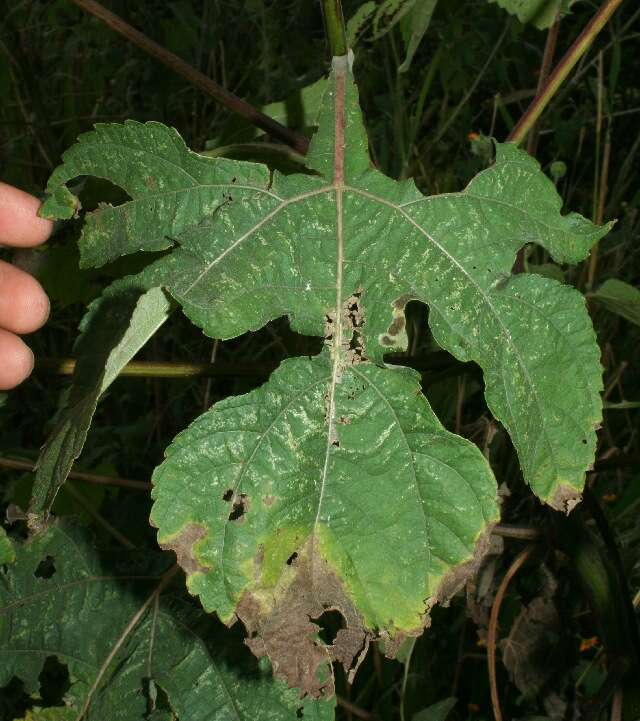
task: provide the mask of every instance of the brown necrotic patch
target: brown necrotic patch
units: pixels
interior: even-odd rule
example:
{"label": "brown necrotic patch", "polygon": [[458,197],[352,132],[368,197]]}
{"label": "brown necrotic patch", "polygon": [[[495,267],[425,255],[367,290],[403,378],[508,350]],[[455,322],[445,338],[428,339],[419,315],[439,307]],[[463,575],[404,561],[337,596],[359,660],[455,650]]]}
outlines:
{"label": "brown necrotic patch", "polygon": [[[312,545],[309,541],[305,549],[287,560],[289,585],[274,593],[273,604],[267,609],[250,591],[244,594],[237,609],[237,616],[242,620],[248,631],[247,645],[258,658],[267,656],[273,667],[274,675],[307,695],[314,697],[331,696],[334,692],[334,682],[330,664],[336,661],[341,663],[352,677],[368,646],[369,635],[364,627],[362,618],[346,594],[341,581],[324,560],[311,556]],[[320,637],[327,614],[339,619],[329,639]]]}
{"label": "brown necrotic patch", "polygon": [[381,345],[389,348],[405,349],[407,346],[406,324],[405,311],[406,306],[410,301],[415,300],[415,296],[408,294],[403,294],[393,301],[392,306],[392,320],[385,333],[379,335],[379,341]]}
{"label": "brown necrotic patch", "polygon": [[198,572],[207,572],[211,568],[200,563],[195,554],[194,549],[196,543],[204,538],[208,535],[207,531],[202,525],[195,523],[190,523],[183,528],[177,535],[170,539],[159,543],[160,547],[164,549],[173,551],[176,555],[178,563],[185,572],[188,575]]}
{"label": "brown necrotic patch", "polygon": [[467,561],[452,569],[444,576],[431,596],[424,601],[424,612],[414,628],[402,630],[395,628],[391,618],[387,628],[366,629],[363,618],[347,594],[343,582],[327,562],[319,556],[312,537],[286,560],[280,582],[275,588],[244,591],[235,614],[244,624],[249,635],[245,642],[258,658],[269,657],[275,676],[310,697],[330,697],[335,691],[331,663],[338,662],[344,666],[350,683],[367,652],[370,641],[380,638],[385,642],[385,654],[393,659],[407,637],[419,637],[430,622],[429,611],[437,603],[447,605],[452,596],[461,589],[469,578],[475,575],[488,550],[493,524],[489,524],[476,543]]}
{"label": "brown necrotic patch", "polygon": [[580,502],[582,498],[581,492],[577,489],[567,484],[560,484],[552,497],[548,502],[551,507],[568,515]]}

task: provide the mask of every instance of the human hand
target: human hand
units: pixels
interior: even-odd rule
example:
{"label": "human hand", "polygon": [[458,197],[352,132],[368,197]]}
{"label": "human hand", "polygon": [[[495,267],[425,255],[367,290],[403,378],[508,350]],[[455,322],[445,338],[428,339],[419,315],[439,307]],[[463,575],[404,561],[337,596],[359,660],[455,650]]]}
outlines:
{"label": "human hand", "polygon": [[[33,369],[34,357],[32,352],[19,336],[39,329],[47,320],[50,308],[48,298],[37,280],[6,262],[0,260],[0,390],[11,389],[27,378]],[[32,247],[44,243],[51,233],[52,223],[36,216],[40,203],[35,197],[4,183],[0,182],[0,245],[19,247]]]}

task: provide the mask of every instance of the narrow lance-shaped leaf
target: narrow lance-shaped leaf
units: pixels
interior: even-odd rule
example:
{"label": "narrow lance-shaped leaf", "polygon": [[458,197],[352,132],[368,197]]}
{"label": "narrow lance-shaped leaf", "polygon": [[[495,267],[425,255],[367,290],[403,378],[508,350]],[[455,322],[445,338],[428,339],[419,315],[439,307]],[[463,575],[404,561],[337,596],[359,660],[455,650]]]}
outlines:
{"label": "narrow lance-shaped leaf", "polygon": [[37,526],[43,513],[49,511],[58,491],[65,481],[75,461],[82,451],[99,399],[124,367],[165,321],[170,313],[171,303],[155,278],[156,272],[153,264],[141,273],[115,282],[102,295],[91,304],[80,325],[80,333],[74,349],[77,363],[71,386],[63,396],[63,405],[59,411],[53,430],[42,449],[38,460],[29,513],[30,525]]}
{"label": "narrow lance-shaped leaf", "polygon": [[253,721],[258,718],[273,721],[330,721],[334,710],[329,702],[300,701],[297,694],[259,669],[248,652],[236,651],[210,617],[171,592],[169,582],[174,574],[167,567],[166,559],[152,553],[101,554],[87,535],[74,525],[58,523],[24,543],[15,545],[16,563],[0,573],[0,686],[5,686],[14,675],[22,680],[28,693],[38,692],[40,672],[46,659],[53,656],[68,667],[71,685],[64,699],[67,712],[62,718],[78,721],[141,721],[153,717],[159,688],[166,694],[170,709],[157,718],[190,721]]}
{"label": "narrow lance-shaped leaf", "polygon": [[[317,358],[286,361],[263,387],[246,396],[222,401],[177,437],[155,477],[153,521],[161,544],[176,551],[192,592],[229,623],[238,615],[249,629],[252,649],[271,658],[276,673],[312,695],[332,689],[322,667],[337,659],[353,674],[371,636],[395,638],[420,632],[432,603],[446,599],[467,577],[498,514],[495,483],[486,460],[472,444],[444,430],[420,392],[419,378],[412,370],[384,367],[384,353],[406,346],[404,307],[413,298],[429,304],[429,324],[439,344],[462,360],[474,360],[483,368],[488,406],[512,436],[526,480],[541,499],[563,510],[576,500],[594,455],[595,429],[601,418],[599,352],[582,296],[572,288],[536,275],[510,276],[516,253],[527,242],[541,243],[557,262],[578,262],[607,231],[574,214],[561,216],[561,200],[534,160],[512,145],[497,145],[496,162],[459,193],[424,198],[412,181],[395,182],[370,167],[366,137],[347,60],[336,58],[307,162],[318,176],[262,174],[251,164],[202,158],[188,151],[174,131],[155,124],[100,127],[69,153],[72,160],[55,172],[49,189],[54,199],[65,192],[60,185],[79,173],[97,173],[135,186],[163,152],[178,166],[181,190],[140,192],[130,203],[168,204],[156,221],[175,248],[161,262],[168,289],[189,317],[211,337],[230,338],[287,314],[295,331],[325,337],[326,348]],[[128,234],[117,250],[125,254],[145,246],[145,227],[138,212],[125,205],[108,211],[116,229],[128,211]],[[344,627],[330,646],[318,644],[315,622],[328,607],[342,612]],[[143,170],[132,162],[108,175],[109,158],[121,164],[125,146],[134,148]],[[198,168],[198,186],[184,180],[185,168]],[[84,253],[93,255],[92,223],[84,239]],[[177,217],[183,230],[170,236]],[[222,170],[230,180],[217,187]]]}
{"label": "narrow lance-shaped leaf", "polygon": [[402,32],[405,42],[406,51],[404,60],[398,68],[398,72],[408,72],[415,54],[423,38],[428,29],[437,4],[438,0],[423,0],[420,2],[416,2],[407,17],[402,19],[401,26]]}

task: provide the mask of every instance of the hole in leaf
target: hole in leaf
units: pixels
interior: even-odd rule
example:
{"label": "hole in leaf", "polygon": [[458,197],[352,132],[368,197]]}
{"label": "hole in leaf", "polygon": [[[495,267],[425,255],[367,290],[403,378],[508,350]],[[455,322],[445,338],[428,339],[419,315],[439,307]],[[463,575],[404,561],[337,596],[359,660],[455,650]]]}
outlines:
{"label": "hole in leaf", "polygon": [[[152,718],[156,715],[161,716],[173,717],[167,694],[163,688],[155,683],[153,679],[147,677],[143,679],[144,692],[147,702],[147,714],[144,718]],[[200,683],[196,680],[193,685],[197,687]]]}
{"label": "hole in leaf", "polygon": [[248,508],[248,502],[247,495],[241,493],[233,499],[233,504],[231,513],[229,515],[229,520],[234,521],[240,521],[246,512]]}
{"label": "hole in leaf", "polygon": [[33,701],[29,694],[26,693],[23,681],[14,675],[6,685],[0,688],[0,718],[23,718],[28,709],[33,708]]}
{"label": "hole in leaf", "polygon": [[57,657],[52,655],[47,657],[43,665],[42,671],[39,675],[40,691],[40,696],[42,700],[42,705],[47,707],[64,705],[64,697],[71,686],[69,672],[67,666],[59,661]]}
{"label": "hole in leaf", "polygon": [[227,502],[231,501],[231,500],[233,496],[233,491],[232,489],[228,489],[223,495],[223,500]]}
{"label": "hole in leaf", "polygon": [[344,620],[342,615],[338,610],[330,609],[323,612],[321,616],[312,620],[320,627],[319,636],[322,642],[326,645],[332,645],[334,642],[339,630],[344,626]]}
{"label": "hole in leaf", "polygon": [[55,574],[56,570],[53,557],[48,555],[43,559],[41,560],[34,572],[34,576],[38,578],[49,579]]}
{"label": "hole in leaf", "polygon": [[334,440],[333,442],[332,440],[332,446],[339,448],[340,446],[340,442],[338,440]]}
{"label": "hole in leaf", "polygon": [[303,718],[304,714],[304,709],[303,707],[299,707],[296,711],[296,717],[299,718]]}
{"label": "hole in leaf", "polygon": [[288,559],[287,558],[286,564],[290,566],[297,558],[299,553],[295,552],[293,553],[292,553]]}

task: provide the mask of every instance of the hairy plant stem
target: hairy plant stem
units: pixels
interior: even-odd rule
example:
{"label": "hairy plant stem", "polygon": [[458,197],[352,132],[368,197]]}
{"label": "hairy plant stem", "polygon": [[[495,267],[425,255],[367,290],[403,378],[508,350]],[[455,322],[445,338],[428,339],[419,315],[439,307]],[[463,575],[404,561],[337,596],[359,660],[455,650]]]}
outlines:
{"label": "hairy plant stem", "polygon": [[623,0],[606,0],[553,70],[544,87],[536,96],[509,135],[506,140],[519,145],[523,141],[571,71],[590,46],[616,10],[621,4]]}
{"label": "hairy plant stem", "polygon": [[322,0],[322,5],[329,48],[332,56],[343,56],[347,54],[348,50],[346,30],[342,8],[341,0]]}
{"label": "hairy plant stem", "polygon": [[230,92],[207,76],[136,29],[94,0],[72,0],[78,7],[101,20],[109,27],[200,89],[233,112],[292,147],[303,156],[307,152],[308,140],[305,136],[286,127],[237,96]]}

